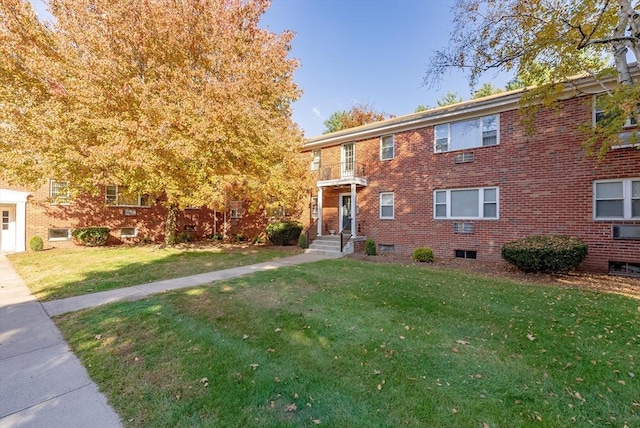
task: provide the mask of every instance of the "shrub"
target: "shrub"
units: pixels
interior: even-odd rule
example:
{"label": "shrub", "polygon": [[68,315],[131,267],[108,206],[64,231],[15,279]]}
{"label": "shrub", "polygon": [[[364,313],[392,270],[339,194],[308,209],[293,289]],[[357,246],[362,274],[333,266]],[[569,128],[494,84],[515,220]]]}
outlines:
{"label": "shrub", "polygon": [[213,233],[210,235],[210,239],[213,240],[219,241],[223,239],[223,235],[218,233]]}
{"label": "shrub", "polygon": [[245,237],[244,233],[237,233],[235,236],[236,241],[238,242],[242,242],[246,241],[246,235]]}
{"label": "shrub", "polygon": [[306,249],[308,245],[307,239],[306,235],[301,233],[298,240],[298,247],[303,248],[301,249]]}
{"label": "shrub", "polygon": [[434,260],[434,256],[432,248],[422,247],[420,248],[416,248],[413,252],[413,253],[412,257],[414,261],[423,262],[433,262]]}
{"label": "shrub", "polygon": [[266,233],[269,240],[276,245],[289,245],[292,241],[296,241],[298,240],[303,228],[302,224],[296,221],[286,220],[279,221],[269,224],[266,228]]}
{"label": "shrub", "polygon": [[72,236],[76,241],[85,246],[93,247],[94,246],[102,246],[106,245],[109,234],[110,229],[105,227],[85,227],[76,229],[72,232]]}
{"label": "shrub", "polygon": [[34,236],[29,240],[29,245],[32,251],[42,251],[44,247],[44,243],[42,238],[39,236]]}
{"label": "shrub", "polygon": [[365,254],[374,256],[377,254],[375,241],[371,239],[367,239],[365,242]]}
{"label": "shrub", "polygon": [[175,242],[175,244],[192,242],[194,239],[193,233],[191,233],[188,231],[182,231],[176,235]]}
{"label": "shrub", "polygon": [[504,259],[525,272],[545,272],[549,273],[570,271],[578,266],[584,259],[588,252],[588,247],[582,240],[566,236],[556,235],[534,235],[505,244],[502,248],[501,254]]}

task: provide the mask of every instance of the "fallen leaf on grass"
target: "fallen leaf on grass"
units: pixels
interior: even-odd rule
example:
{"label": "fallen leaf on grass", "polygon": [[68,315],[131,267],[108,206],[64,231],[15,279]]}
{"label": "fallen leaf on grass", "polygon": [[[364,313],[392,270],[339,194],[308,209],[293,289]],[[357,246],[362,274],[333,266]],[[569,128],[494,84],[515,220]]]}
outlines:
{"label": "fallen leaf on grass", "polygon": [[284,410],[287,412],[292,412],[297,410],[297,407],[295,403],[293,403],[286,406],[285,406]]}
{"label": "fallen leaf on grass", "polygon": [[256,370],[259,366],[259,364],[257,364],[253,363],[255,364],[250,364],[250,367],[254,370]]}
{"label": "fallen leaf on grass", "polygon": [[470,343],[470,342],[462,340],[456,340],[456,343],[460,345],[469,345]]}
{"label": "fallen leaf on grass", "polygon": [[534,335],[529,333],[526,337],[531,341],[533,341],[537,338]]}
{"label": "fallen leaf on grass", "polygon": [[313,419],[312,422],[313,424],[318,425],[322,422],[318,419]]}

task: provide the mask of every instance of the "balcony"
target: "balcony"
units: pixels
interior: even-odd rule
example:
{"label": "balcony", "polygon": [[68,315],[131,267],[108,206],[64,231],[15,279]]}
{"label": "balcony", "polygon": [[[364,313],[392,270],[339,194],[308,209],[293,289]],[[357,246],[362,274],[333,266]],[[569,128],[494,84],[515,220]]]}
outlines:
{"label": "balcony", "polygon": [[366,186],[367,184],[367,180],[365,176],[365,165],[357,162],[343,162],[341,163],[321,166],[318,171],[318,186],[332,186],[350,184],[354,184]]}

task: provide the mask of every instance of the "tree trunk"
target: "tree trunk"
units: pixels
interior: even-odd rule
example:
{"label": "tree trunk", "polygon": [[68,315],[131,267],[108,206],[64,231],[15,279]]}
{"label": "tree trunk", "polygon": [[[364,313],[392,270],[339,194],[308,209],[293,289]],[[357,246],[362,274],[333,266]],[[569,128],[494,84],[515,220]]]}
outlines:
{"label": "tree trunk", "polygon": [[176,244],[177,217],[178,206],[174,205],[170,205],[168,208],[166,223],[165,238],[165,245],[171,246]]}
{"label": "tree trunk", "polygon": [[628,49],[624,39],[626,30],[629,24],[629,16],[627,8],[625,6],[626,1],[619,0],[618,17],[618,24],[614,30],[614,41],[612,44],[612,49],[619,82],[624,85],[633,85],[633,81],[630,72],[626,56]]}

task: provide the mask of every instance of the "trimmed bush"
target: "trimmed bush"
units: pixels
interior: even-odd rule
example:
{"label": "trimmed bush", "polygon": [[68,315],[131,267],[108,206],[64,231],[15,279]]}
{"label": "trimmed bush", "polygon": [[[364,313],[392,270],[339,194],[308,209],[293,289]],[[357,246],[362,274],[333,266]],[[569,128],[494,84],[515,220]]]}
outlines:
{"label": "trimmed bush", "polygon": [[76,229],[72,232],[72,236],[76,241],[82,245],[91,247],[98,246],[102,246],[106,245],[109,234],[110,229],[105,227],[85,227]]}
{"label": "trimmed bush", "polygon": [[43,239],[39,236],[34,236],[29,240],[29,245],[32,251],[42,251],[44,248],[44,244]]}
{"label": "trimmed bush", "polygon": [[365,254],[367,255],[374,256],[377,254],[375,241],[371,239],[367,239],[365,242]]}
{"label": "trimmed bush", "polygon": [[282,246],[289,245],[293,242],[297,242],[304,226],[300,222],[287,220],[283,220],[269,224],[266,228],[266,233],[269,240],[275,245],[280,245]]}
{"label": "trimmed bush", "polygon": [[501,254],[504,259],[525,272],[543,272],[548,273],[567,272],[577,267],[585,258],[588,252],[588,246],[580,239],[559,235],[534,235],[505,244],[502,248]]}
{"label": "trimmed bush", "polygon": [[421,248],[416,248],[413,252],[412,257],[414,261],[421,262],[433,262],[434,260],[434,256],[433,251],[431,248],[423,247],[419,247]]}
{"label": "trimmed bush", "polygon": [[306,235],[301,233],[298,240],[298,247],[305,249],[308,247],[308,243],[307,240]]}

